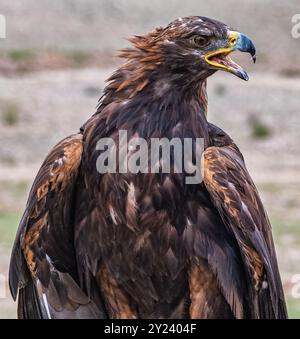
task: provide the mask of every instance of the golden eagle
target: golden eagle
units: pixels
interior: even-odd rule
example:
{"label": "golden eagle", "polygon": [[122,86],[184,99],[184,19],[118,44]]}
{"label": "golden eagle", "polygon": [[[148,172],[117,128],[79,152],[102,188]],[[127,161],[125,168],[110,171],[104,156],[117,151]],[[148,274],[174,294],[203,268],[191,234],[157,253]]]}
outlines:
{"label": "golden eagle", "polygon": [[[218,70],[226,71],[248,81],[247,73],[228,56],[231,52],[237,50],[250,53],[255,62],[255,47],[248,37],[231,29],[221,22],[204,17],[194,16],[177,19],[164,28],[159,28],[148,34],[131,38],[132,47],[121,51],[121,56],[127,60],[109,79],[95,114],[74,134],[61,141],[49,153],[35,178],[17,234],[11,258],[9,279],[11,292],[14,299],[18,296],[18,317],[23,318],[239,318],[286,318],[287,314],[271,231],[271,226],[257,191],[246,168],[243,157],[238,148],[226,133],[207,121],[206,79]],[[202,153],[203,181],[196,184],[185,184],[186,173],[116,172],[98,173],[96,164],[99,156],[98,141],[104,138],[115,140],[118,150],[117,136],[119,130],[126,130],[129,139],[139,137],[149,142],[153,138],[203,138],[205,149]]]}

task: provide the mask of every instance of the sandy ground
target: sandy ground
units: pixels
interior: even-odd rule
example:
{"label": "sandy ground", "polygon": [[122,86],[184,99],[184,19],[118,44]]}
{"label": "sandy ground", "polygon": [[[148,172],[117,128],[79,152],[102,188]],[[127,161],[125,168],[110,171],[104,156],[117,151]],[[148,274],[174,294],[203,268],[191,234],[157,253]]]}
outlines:
{"label": "sandy ground", "polygon": [[[300,123],[300,78],[286,78],[266,73],[252,73],[248,84],[228,74],[220,73],[209,79],[209,119],[227,131],[237,143],[244,154],[249,170],[257,184],[272,221],[280,226],[276,239],[280,264],[288,295],[290,295],[291,284],[290,280],[293,275],[300,272],[300,255],[298,225],[300,218],[300,179],[298,174],[300,169],[299,127]],[[82,70],[56,71],[34,73],[12,78],[0,78],[0,111],[1,115],[0,130],[0,212],[20,212],[24,207],[29,187],[43,159],[51,147],[62,138],[77,131],[80,126],[94,111],[104,85],[104,80],[111,73],[111,69],[86,69]],[[9,297],[0,299],[0,316],[15,316],[15,307]],[[253,119],[258,120],[269,129],[270,135],[265,138],[253,137]],[[9,255],[8,248],[0,245],[0,272],[6,275]],[[11,126],[3,117],[11,110],[16,118]]]}

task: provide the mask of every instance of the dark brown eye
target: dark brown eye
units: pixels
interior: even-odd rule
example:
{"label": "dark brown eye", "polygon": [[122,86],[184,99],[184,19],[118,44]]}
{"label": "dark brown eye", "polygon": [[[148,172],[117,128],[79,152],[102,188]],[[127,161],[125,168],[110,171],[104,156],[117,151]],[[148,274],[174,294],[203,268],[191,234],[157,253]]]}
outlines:
{"label": "dark brown eye", "polygon": [[203,36],[195,35],[197,36],[193,36],[191,39],[192,44],[197,47],[202,47],[206,46],[209,42],[209,37],[207,36]]}

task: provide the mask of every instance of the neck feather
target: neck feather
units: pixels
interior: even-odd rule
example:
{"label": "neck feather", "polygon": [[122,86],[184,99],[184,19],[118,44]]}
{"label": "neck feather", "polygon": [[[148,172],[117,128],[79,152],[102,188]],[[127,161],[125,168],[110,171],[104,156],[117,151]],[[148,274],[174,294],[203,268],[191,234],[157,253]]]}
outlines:
{"label": "neck feather", "polygon": [[176,128],[180,126],[181,136],[202,137],[208,141],[207,122],[206,118],[207,112],[207,102],[206,79],[200,80],[195,84],[191,84],[184,86],[180,86],[180,82],[177,82],[164,71],[163,66],[163,59],[159,53],[153,49],[152,52],[133,49],[124,50],[122,56],[127,58],[127,62],[120,67],[108,80],[108,84],[104,90],[104,94],[99,104],[98,112],[113,102],[121,104],[116,113],[119,121],[125,121],[125,125],[137,130],[140,136],[149,137],[155,135],[158,137],[167,136],[172,136],[177,133]]}

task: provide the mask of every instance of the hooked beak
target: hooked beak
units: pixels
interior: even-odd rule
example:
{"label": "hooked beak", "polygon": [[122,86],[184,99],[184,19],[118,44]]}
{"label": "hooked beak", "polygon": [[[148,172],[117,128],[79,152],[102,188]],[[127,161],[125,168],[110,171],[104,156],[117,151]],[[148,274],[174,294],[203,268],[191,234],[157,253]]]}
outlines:
{"label": "hooked beak", "polygon": [[246,71],[229,57],[230,53],[236,50],[249,53],[252,57],[254,64],[256,60],[256,52],[255,47],[251,40],[247,36],[235,31],[228,31],[229,46],[218,50],[208,54],[205,57],[206,62],[210,65],[223,70],[231,73],[246,81],[250,79]]}

